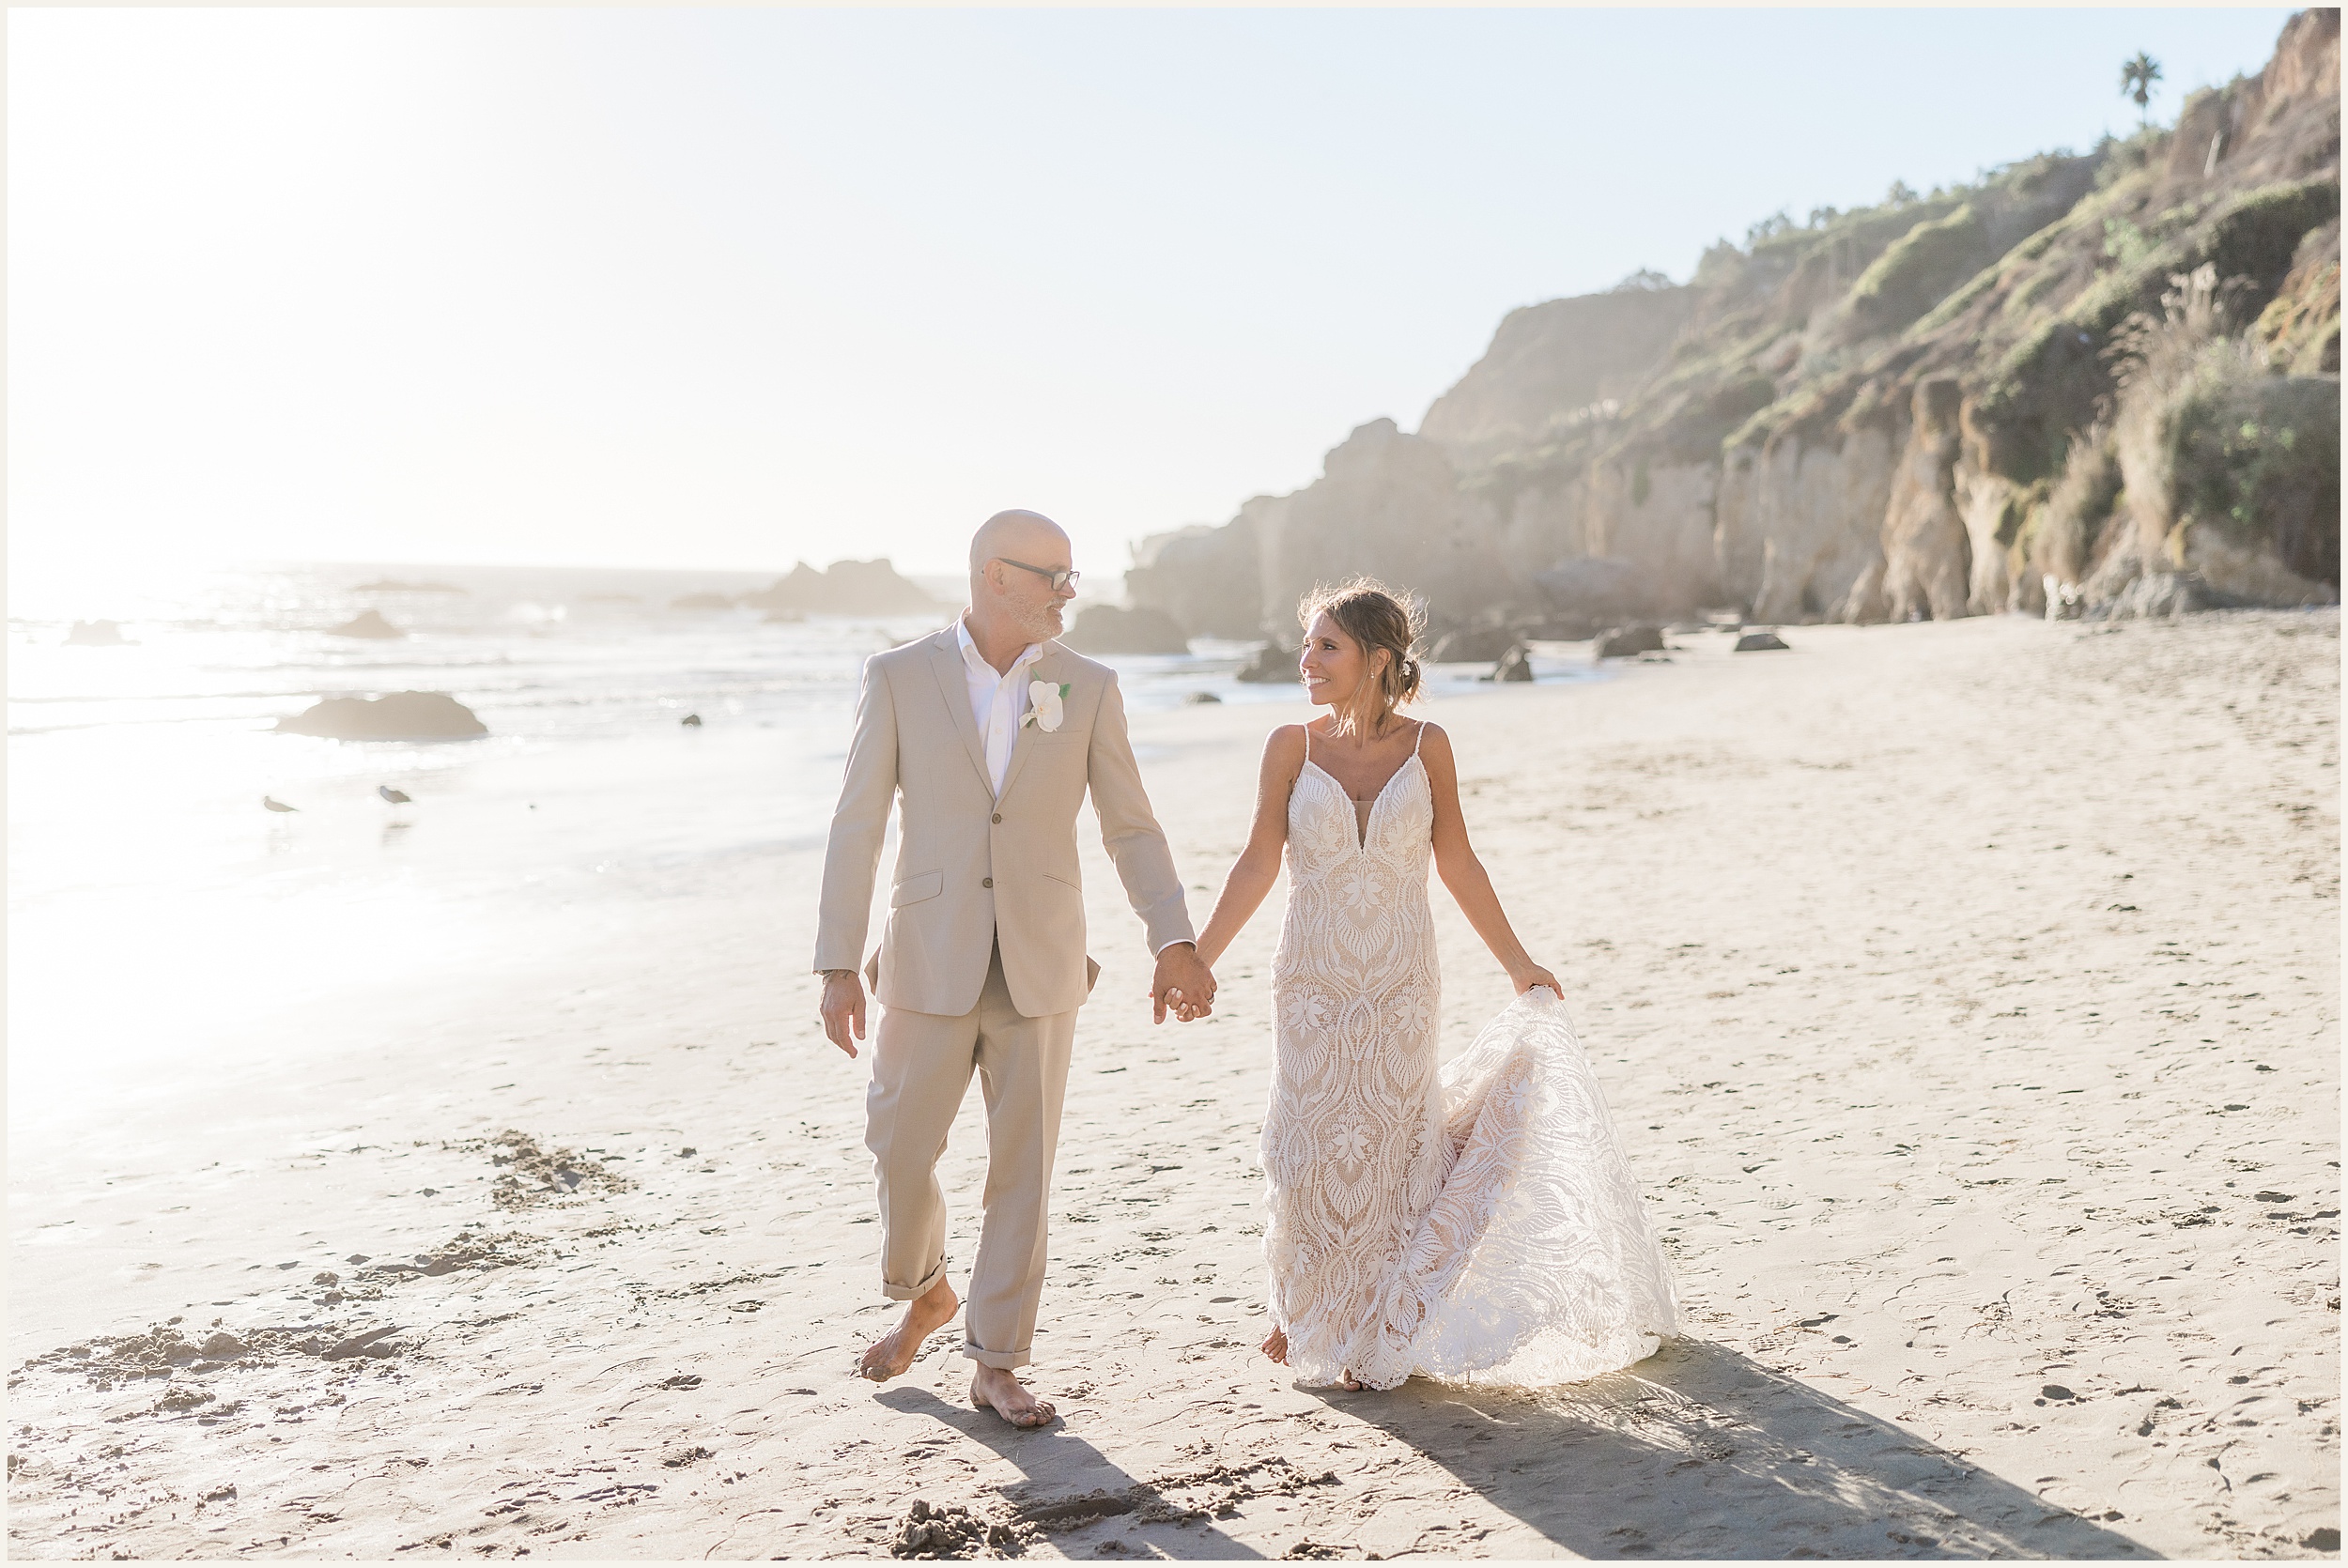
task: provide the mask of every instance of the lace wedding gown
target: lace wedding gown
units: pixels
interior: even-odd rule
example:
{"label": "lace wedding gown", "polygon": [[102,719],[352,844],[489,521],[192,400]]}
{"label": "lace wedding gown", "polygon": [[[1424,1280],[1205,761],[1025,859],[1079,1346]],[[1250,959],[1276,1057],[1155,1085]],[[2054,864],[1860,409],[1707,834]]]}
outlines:
{"label": "lace wedding gown", "polygon": [[1369,1388],[1394,1388],[1413,1375],[1538,1386],[1577,1380],[1644,1360],[1676,1325],[1672,1280],[1563,1003],[1538,989],[1512,1002],[1459,1058],[1438,1069],[1439,977],[1427,886],[1434,807],[1417,751],[1383,789],[1360,831],[1348,792],[1308,758],[1306,761],[1290,798],[1287,863],[1290,890],[1274,966],[1275,1070],[1263,1135],[1272,1322],[1287,1332],[1289,1366],[1306,1383],[1335,1383],[1347,1372]]}

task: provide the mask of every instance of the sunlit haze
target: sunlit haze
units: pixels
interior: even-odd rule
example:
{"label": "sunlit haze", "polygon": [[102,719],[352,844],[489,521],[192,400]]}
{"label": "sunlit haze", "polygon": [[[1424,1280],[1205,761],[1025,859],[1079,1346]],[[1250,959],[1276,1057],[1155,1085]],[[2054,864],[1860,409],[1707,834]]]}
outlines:
{"label": "sunlit haze", "polygon": [[1896,178],[1923,191],[2000,161],[2133,128],[2117,69],[2140,48],[2164,62],[2156,120],[2193,88],[2259,69],[2285,10],[1855,11],[371,11],[285,10],[14,10],[8,18],[9,549],[18,567],[162,556],[783,569],[795,559],[889,554],[910,571],[951,571],[975,520],[1005,505],[1043,509],[1068,525],[1083,564],[1114,573],[1130,541],[1305,484],[1352,426],[1384,414],[1412,428],[1513,306],[1605,287],[1641,267],[1686,279],[1703,247],[1776,210],[1872,202]]}

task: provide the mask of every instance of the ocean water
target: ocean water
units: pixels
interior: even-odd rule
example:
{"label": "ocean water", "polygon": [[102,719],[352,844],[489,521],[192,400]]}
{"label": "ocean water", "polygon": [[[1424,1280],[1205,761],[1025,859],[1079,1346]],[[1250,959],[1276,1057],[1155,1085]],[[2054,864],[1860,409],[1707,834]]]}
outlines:
{"label": "ocean water", "polygon": [[[210,1056],[286,1048],[270,1020],[302,1006],[554,967],[587,931],[639,918],[718,875],[751,876],[780,851],[821,840],[837,788],[864,657],[944,623],[950,613],[769,623],[756,610],[678,608],[688,593],[742,594],[773,575],[492,567],[293,563],[12,575],[8,608],[9,1058],[11,1124],[85,1112]],[[477,713],[489,733],[465,742],[345,742],[274,731],[321,696],[447,691]],[[1232,677],[1252,648],[1201,640],[1191,655],[1113,658],[1133,711],[1170,708],[1206,691],[1228,702],[1293,701],[1294,686],[1243,685]],[[394,640],[351,639],[330,629],[371,608],[406,633]],[[70,643],[75,622],[117,622],[120,645]],[[1437,669],[1437,696],[1475,694],[1475,669]],[[386,785],[414,798],[394,806],[377,792]],[[1545,677],[1580,667],[1542,660]]]}

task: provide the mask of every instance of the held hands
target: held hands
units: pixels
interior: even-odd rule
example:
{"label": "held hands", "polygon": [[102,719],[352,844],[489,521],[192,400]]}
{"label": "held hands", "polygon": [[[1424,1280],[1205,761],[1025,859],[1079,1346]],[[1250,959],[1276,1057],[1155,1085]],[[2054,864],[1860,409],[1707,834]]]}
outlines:
{"label": "held hands", "polygon": [[866,1033],[866,998],[861,977],[852,969],[826,971],[820,1010],[826,1037],[852,1059],[858,1055],[852,1039],[862,1039]]}
{"label": "held hands", "polygon": [[1195,944],[1184,942],[1169,945],[1159,953],[1151,987],[1154,1023],[1164,1022],[1170,1008],[1181,1022],[1209,1015],[1217,985],[1208,966],[1198,959]]}

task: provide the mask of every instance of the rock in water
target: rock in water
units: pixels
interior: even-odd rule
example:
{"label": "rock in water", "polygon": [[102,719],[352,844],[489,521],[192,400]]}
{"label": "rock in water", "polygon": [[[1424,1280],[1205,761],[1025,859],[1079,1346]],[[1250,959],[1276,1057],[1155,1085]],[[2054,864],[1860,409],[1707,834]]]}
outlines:
{"label": "rock in water", "polygon": [[1766,631],[1746,632],[1739,637],[1734,647],[1734,652],[1738,653],[1756,651],[1783,651],[1790,648],[1774,631]]}
{"label": "rock in water", "polygon": [[82,646],[114,646],[124,645],[126,640],[121,635],[118,623],[110,621],[75,622],[65,639],[68,645]]}
{"label": "rock in water", "polygon": [[681,727],[703,727],[703,721],[698,713],[687,713],[680,721]]}
{"label": "rock in water", "polygon": [[1300,678],[1296,652],[1276,639],[1266,644],[1249,663],[1235,672],[1235,678],[1241,682],[1254,684],[1278,684],[1298,682]]}
{"label": "rock in water", "polygon": [[279,720],[276,731],[344,739],[384,740],[425,740],[468,738],[487,733],[487,728],[470,709],[445,693],[407,691],[374,698],[342,697],[324,699],[298,716]]}
{"label": "rock in water", "polygon": [[1660,629],[1652,625],[1632,625],[1615,628],[1601,635],[1596,641],[1593,653],[1594,660],[1630,656],[1644,653],[1663,651],[1665,645]]}
{"label": "rock in water", "polygon": [[1529,652],[1521,642],[1508,648],[1501,656],[1488,679],[1502,683],[1520,682],[1532,682],[1535,678],[1530,662]]}
{"label": "rock in water", "polygon": [[1223,700],[1216,693],[1210,691],[1196,691],[1187,695],[1183,699],[1185,705],[1212,705],[1220,704]]}
{"label": "rock in water", "polygon": [[329,629],[328,635],[357,638],[384,639],[399,638],[406,635],[403,630],[391,623],[377,610],[370,608],[348,621]]}
{"label": "rock in water", "polygon": [[1110,605],[1094,605],[1084,607],[1061,640],[1069,647],[1087,653],[1135,654],[1187,653],[1189,642],[1181,626],[1164,610],[1148,607],[1128,608]]}

